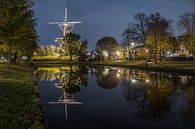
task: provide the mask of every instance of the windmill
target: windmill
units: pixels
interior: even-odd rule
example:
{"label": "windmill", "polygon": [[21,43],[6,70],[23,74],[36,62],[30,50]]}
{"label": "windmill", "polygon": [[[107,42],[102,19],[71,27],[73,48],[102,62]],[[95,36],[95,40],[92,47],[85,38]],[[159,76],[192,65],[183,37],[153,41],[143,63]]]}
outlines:
{"label": "windmill", "polygon": [[65,14],[64,21],[62,22],[49,22],[49,24],[53,24],[58,25],[62,32],[62,37],[56,38],[55,41],[60,43],[60,41],[64,38],[66,34],[71,33],[73,31],[74,25],[83,23],[80,21],[71,22],[67,21],[68,15],[68,9],[66,6],[65,10]]}

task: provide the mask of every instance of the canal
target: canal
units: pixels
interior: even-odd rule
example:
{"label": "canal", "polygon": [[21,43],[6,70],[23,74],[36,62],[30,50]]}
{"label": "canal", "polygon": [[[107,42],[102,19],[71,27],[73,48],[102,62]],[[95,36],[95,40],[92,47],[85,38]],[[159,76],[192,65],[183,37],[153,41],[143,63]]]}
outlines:
{"label": "canal", "polygon": [[39,91],[45,119],[49,129],[109,129],[150,128],[155,128],[162,129],[167,128],[176,129],[191,129],[195,127],[195,76],[170,74],[159,72],[144,71],[133,69],[99,66],[94,67],[82,66],[64,66],[62,67],[39,67],[35,72],[36,78],[39,82]]}

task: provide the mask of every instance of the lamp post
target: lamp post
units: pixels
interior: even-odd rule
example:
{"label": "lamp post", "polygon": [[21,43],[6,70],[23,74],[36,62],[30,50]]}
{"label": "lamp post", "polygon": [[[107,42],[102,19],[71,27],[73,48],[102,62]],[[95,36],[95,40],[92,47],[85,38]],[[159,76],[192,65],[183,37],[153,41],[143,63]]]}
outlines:
{"label": "lamp post", "polygon": [[120,51],[117,51],[116,54],[118,59],[120,59]]}
{"label": "lamp post", "polygon": [[149,50],[148,49],[144,50],[146,51],[146,60],[148,61],[149,54]]}
{"label": "lamp post", "polygon": [[135,58],[135,52],[134,47],[135,49],[135,43],[133,41],[131,44],[132,52],[133,53],[132,56],[134,60]]}

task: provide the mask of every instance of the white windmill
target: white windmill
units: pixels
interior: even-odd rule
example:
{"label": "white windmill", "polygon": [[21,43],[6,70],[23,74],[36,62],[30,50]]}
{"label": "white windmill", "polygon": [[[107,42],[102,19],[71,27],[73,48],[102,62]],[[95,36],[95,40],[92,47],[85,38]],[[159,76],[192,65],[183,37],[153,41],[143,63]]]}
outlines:
{"label": "white windmill", "polygon": [[54,24],[58,25],[63,33],[62,37],[63,35],[63,37],[56,38],[55,41],[60,43],[60,41],[64,38],[66,34],[72,32],[74,27],[74,25],[83,23],[81,21],[69,22],[67,21],[68,15],[68,9],[66,6],[65,10],[65,14],[64,21],[62,22],[49,22],[49,24]]}

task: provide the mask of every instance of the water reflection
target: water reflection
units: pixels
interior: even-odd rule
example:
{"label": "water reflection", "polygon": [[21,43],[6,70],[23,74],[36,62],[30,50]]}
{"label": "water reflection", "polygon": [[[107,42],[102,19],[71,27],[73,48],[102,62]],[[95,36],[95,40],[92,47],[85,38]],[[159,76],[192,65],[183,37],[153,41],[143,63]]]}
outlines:
{"label": "water reflection", "polygon": [[[110,92],[115,92],[111,89],[118,89],[115,91],[122,91],[117,93],[121,94],[122,98],[117,99],[114,95],[112,99],[116,99],[116,103],[123,102],[124,99],[128,104],[124,103],[120,104],[121,107],[129,107],[129,110],[132,110],[135,116],[132,117],[136,118],[140,118],[144,120],[154,121],[159,120],[160,122],[165,121],[170,119],[175,122],[181,121],[185,123],[190,123],[194,124],[195,120],[195,77],[191,76],[170,75],[165,73],[157,72],[144,71],[132,69],[126,69],[110,67],[99,66],[95,67],[73,66],[65,66],[67,67],[53,68],[39,68],[37,72],[37,78],[40,80],[46,80],[55,81],[55,87],[60,89],[62,93],[61,97],[56,101],[48,103],[53,104],[64,104],[65,108],[66,118],[68,118],[67,107],[68,104],[84,104],[75,98],[74,96],[77,92],[79,94],[82,88],[87,86],[88,92],[99,92],[88,88],[93,86],[92,85],[88,85],[88,81],[94,77],[93,85],[98,86],[102,90],[108,91],[107,94]],[[114,100],[99,96],[99,100],[102,103],[107,103]],[[121,116],[120,119],[127,119],[131,116]],[[95,109],[91,108],[88,110],[89,114]],[[96,105],[97,108],[101,108],[100,103]],[[111,107],[106,107],[110,110],[115,110]],[[83,101],[87,100],[89,96],[83,98],[85,99]],[[125,111],[119,111],[124,113]],[[142,121],[140,119],[138,123]],[[129,124],[127,128],[132,124]],[[175,127],[179,127],[176,124]],[[86,104],[84,107],[88,105]]]}
{"label": "water reflection", "polygon": [[[195,77],[187,76],[178,76],[168,75],[163,73],[134,70],[130,70],[122,69],[124,70],[123,79],[122,85],[124,89],[124,96],[128,102],[135,105],[137,109],[136,113],[138,117],[149,119],[154,118],[152,119],[158,118],[162,119],[163,117],[167,117],[167,115],[178,115],[178,112],[173,111],[175,110],[179,110],[179,112],[182,118],[183,119],[188,122],[195,122],[195,81]],[[183,103],[180,108],[177,104],[178,103]]]}
{"label": "water reflection", "polygon": [[49,104],[64,104],[65,112],[66,119],[68,119],[68,105],[76,105],[83,104],[83,102],[80,102],[75,100],[74,95],[75,94],[80,91],[82,86],[87,86],[87,71],[86,67],[70,66],[64,66],[66,67],[52,68],[40,68],[38,69],[39,73],[38,72],[37,77],[39,80],[43,80],[56,81],[55,86],[57,88],[61,90],[62,92],[62,94],[57,101],[53,102],[49,102]]}
{"label": "water reflection", "polygon": [[96,74],[95,72],[96,79],[98,86],[99,86],[105,89],[112,89],[116,87],[119,81],[120,75],[120,71],[117,69],[109,67],[97,67],[96,70]]}

